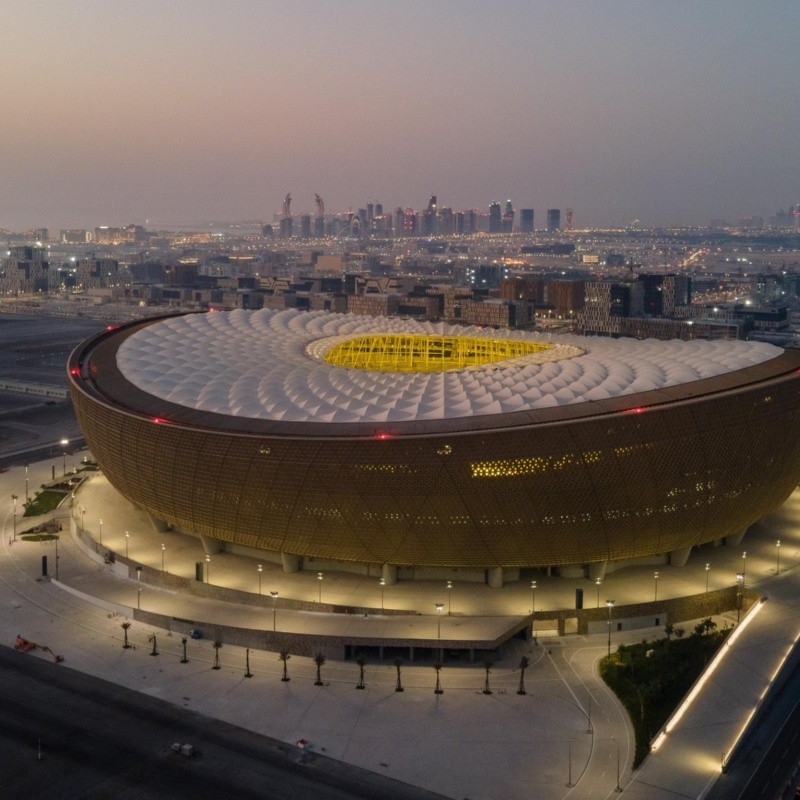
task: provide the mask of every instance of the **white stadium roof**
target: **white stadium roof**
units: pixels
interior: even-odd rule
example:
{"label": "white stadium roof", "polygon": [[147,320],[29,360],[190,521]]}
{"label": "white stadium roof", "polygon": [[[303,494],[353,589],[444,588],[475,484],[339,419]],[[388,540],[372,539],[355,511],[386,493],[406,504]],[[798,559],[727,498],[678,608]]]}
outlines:
{"label": "white stadium roof", "polygon": [[[173,317],[148,326],[129,337],[118,350],[117,363],[123,375],[139,389],[167,401],[198,410],[248,418],[302,422],[394,422],[443,419],[512,412],[599,400],[687,383],[755,365],[781,355],[782,349],[769,344],[734,341],[668,341],[577,337],[416,322],[401,319],[311,312],[239,310]],[[389,372],[361,370],[331,365],[321,359],[329,347],[350,337],[385,333],[429,334],[543,341],[554,346],[543,364],[541,354],[455,370],[432,372]]]}

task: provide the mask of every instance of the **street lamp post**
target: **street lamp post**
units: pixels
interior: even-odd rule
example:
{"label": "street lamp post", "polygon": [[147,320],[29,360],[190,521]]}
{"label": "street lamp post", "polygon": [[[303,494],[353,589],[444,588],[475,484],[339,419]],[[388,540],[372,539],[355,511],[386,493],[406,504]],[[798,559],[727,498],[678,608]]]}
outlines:
{"label": "street lamp post", "polygon": [[130,533],[127,531],[125,531],[125,555],[127,559],[129,556],[129,545]]}
{"label": "street lamp post", "polygon": [[596,600],[598,609],[600,606],[600,588],[602,584],[602,580],[598,577],[595,582],[596,588],[597,599]]}
{"label": "street lamp post", "polygon": [[206,565],[206,583],[210,585],[210,567],[211,559],[210,555],[206,555],[204,560]]}
{"label": "street lamp post", "polygon": [[[436,603],[435,605],[437,613],[437,638],[441,643],[441,617],[444,607],[444,603]],[[439,659],[442,660],[442,649],[440,643],[439,652]]]}
{"label": "street lamp post", "polygon": [[58,547],[59,537],[57,534],[55,537],[55,578],[58,582],[59,578],[59,556]]}
{"label": "street lamp post", "polygon": [[776,555],[777,559],[776,570],[776,576],[780,571],[780,554],[781,542],[779,538],[776,542]]}
{"label": "street lamp post", "polygon": [[17,513],[16,509],[18,496],[16,494],[12,494],[13,508],[13,542],[16,542],[16,533]]}
{"label": "street lamp post", "polygon": [[317,572],[318,588],[318,603],[322,603],[322,582],[324,577],[323,572]]}
{"label": "street lamp post", "polygon": [[81,516],[81,532],[83,535],[84,531],[84,521],[85,507],[81,506],[80,508]]}
{"label": "street lamp post", "polygon": [[62,474],[66,476],[66,447],[69,443],[69,439],[63,438],[60,442],[62,449]]}
{"label": "street lamp post", "polygon": [[276,631],[276,602],[279,595],[279,591],[271,591],[270,594],[273,600],[273,631]]}
{"label": "street lamp post", "polygon": [[102,529],[103,523],[102,519],[99,519],[99,544],[102,544]]}
{"label": "street lamp post", "polygon": [[262,579],[263,567],[262,563],[257,565],[258,581],[258,594],[261,595],[262,593]]}
{"label": "street lamp post", "polygon": [[383,614],[384,608],[384,595],[386,582],[384,578],[380,578],[379,582],[381,594],[381,610]]}
{"label": "street lamp post", "polygon": [[659,572],[655,570],[654,575],[654,602],[657,602]]}
{"label": "street lamp post", "polygon": [[706,581],[706,593],[708,593],[709,589],[709,574],[711,567],[710,563],[706,563],[705,565]]}
{"label": "street lamp post", "polygon": [[535,614],[535,594],[537,586],[537,581],[531,581],[531,604],[532,626],[531,635],[534,642],[536,644],[535,621],[536,621]]}
{"label": "street lamp post", "polygon": [[165,555],[166,547],[165,543],[161,543],[161,571],[164,572],[165,570]]}
{"label": "street lamp post", "polygon": [[608,655],[610,658],[611,638],[611,611],[614,605],[614,600],[606,600],[606,604],[608,613],[607,628],[608,626]]}
{"label": "street lamp post", "polygon": [[451,614],[451,598],[453,586],[452,580],[447,580],[446,586],[448,593],[448,616],[452,615]]}
{"label": "street lamp post", "polygon": [[616,787],[615,792],[621,792],[622,790],[620,784],[620,752],[619,741],[615,739],[611,739],[616,743]]}
{"label": "street lamp post", "polygon": [[27,504],[29,500],[29,465],[25,464],[25,503]]}
{"label": "street lamp post", "polygon": [[741,573],[743,577],[743,583],[746,579],[746,559],[747,553],[745,550],[742,554],[742,568]]}
{"label": "street lamp post", "polygon": [[745,577],[743,573],[737,573],[736,577],[737,585],[737,592],[736,596],[737,600],[736,604],[737,608],[737,624],[739,623],[742,603],[742,599],[743,589]]}

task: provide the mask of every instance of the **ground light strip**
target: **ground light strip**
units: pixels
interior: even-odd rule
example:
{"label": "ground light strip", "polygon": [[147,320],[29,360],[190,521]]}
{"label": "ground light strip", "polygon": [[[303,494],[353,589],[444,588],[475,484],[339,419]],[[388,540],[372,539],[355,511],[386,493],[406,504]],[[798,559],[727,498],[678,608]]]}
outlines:
{"label": "ground light strip", "polygon": [[714,673],[719,665],[725,657],[736,640],[763,607],[764,598],[754,605],[749,613],[728,638],[725,643],[668,721],[661,732],[654,741],[651,747],[651,751],[656,752],[667,736],[671,732],[691,705],[705,684]]}

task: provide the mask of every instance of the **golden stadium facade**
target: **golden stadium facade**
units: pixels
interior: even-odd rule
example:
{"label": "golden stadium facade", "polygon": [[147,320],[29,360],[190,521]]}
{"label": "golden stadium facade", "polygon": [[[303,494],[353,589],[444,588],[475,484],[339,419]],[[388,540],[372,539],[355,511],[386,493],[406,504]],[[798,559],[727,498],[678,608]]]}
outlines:
{"label": "golden stadium facade", "polygon": [[298,557],[402,566],[480,568],[585,565],[679,551],[740,532],[784,502],[800,480],[800,352],[749,342],[666,342],[563,337],[416,323],[394,319],[264,310],[200,314],[145,320],[102,332],[75,349],[68,366],[73,403],[90,448],[112,486],[141,508],[188,533]]}

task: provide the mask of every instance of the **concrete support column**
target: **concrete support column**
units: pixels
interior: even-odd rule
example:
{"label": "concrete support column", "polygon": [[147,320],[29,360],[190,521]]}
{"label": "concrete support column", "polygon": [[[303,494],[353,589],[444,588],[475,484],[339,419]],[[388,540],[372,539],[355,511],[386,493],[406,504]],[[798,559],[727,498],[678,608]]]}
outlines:
{"label": "concrete support column", "polygon": [[672,551],[669,554],[669,564],[672,566],[682,567],[686,566],[692,548],[688,547]]}
{"label": "concrete support column", "polygon": [[735,547],[739,547],[743,540],[746,530],[741,531],[741,532],[729,535],[725,537],[725,544],[731,546]]}
{"label": "concrete support column", "polygon": [[386,586],[392,586],[397,584],[397,566],[386,563],[382,565],[381,577],[382,577]]}
{"label": "concrete support column", "polygon": [[591,563],[588,568],[588,578],[593,581],[605,579],[608,565],[607,561]]}
{"label": "concrete support column", "polygon": [[504,572],[502,567],[495,567],[487,569],[487,577],[486,581],[488,586],[495,589],[503,588],[504,584]]}
{"label": "concrete support column", "polygon": [[281,557],[282,567],[284,573],[295,573],[300,571],[301,567],[301,558],[299,555],[281,552]]}
{"label": "concrete support column", "polygon": [[224,551],[224,543],[220,540],[216,538],[202,535],[198,538],[200,538],[205,555],[214,555]]}
{"label": "concrete support column", "polygon": [[154,516],[152,514],[148,514],[148,516],[154,529],[158,533],[163,533],[168,531],[172,529],[172,527],[169,523],[164,520]]}

